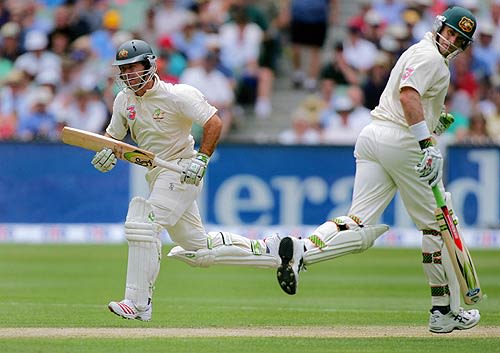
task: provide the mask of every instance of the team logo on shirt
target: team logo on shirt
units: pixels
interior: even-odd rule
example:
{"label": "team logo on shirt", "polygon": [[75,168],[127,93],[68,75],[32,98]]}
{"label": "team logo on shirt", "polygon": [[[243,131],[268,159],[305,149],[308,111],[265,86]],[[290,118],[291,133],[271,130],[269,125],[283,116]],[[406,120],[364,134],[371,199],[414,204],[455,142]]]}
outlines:
{"label": "team logo on shirt", "polygon": [[158,108],[154,111],[153,115],[153,119],[157,121],[162,120],[165,118],[166,113]]}
{"label": "team logo on shirt", "polygon": [[127,118],[130,120],[134,120],[136,117],[136,113],[135,106],[133,105],[130,106],[125,109],[129,112],[127,114]]}
{"label": "team logo on shirt", "polygon": [[406,69],[403,74],[401,79],[402,81],[406,81],[413,73],[415,70],[412,68],[406,68]]}
{"label": "team logo on shirt", "polygon": [[458,24],[459,26],[463,31],[468,33],[473,31],[474,27],[474,21],[469,18],[464,16],[465,17],[462,17]]}

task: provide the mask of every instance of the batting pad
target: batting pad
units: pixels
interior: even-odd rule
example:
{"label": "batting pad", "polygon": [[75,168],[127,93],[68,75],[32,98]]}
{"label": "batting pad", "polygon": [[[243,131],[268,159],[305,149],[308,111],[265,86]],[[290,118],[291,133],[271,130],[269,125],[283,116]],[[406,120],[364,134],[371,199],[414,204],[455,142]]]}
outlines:
{"label": "batting pad", "polygon": [[155,282],[159,272],[161,256],[161,249],[162,245],[159,236],[160,226],[154,223],[154,214],[148,201],[140,197],[136,197],[131,200],[125,224],[125,235],[129,246],[125,298],[133,301],[138,310],[145,310],[152,295]]}
{"label": "batting pad", "polygon": [[307,239],[316,246],[305,252],[303,259],[305,265],[308,265],[353,253],[357,253],[365,250],[372,246],[377,238],[386,232],[390,228],[386,225],[367,225],[353,229],[339,231],[337,224],[330,221],[324,223],[315,230],[312,236]]}
{"label": "batting pad", "polygon": [[[188,251],[179,246],[174,247],[169,253],[168,256],[182,261],[194,267],[208,267],[214,264],[233,265],[247,266],[263,268],[276,268],[280,265],[281,261],[274,248],[278,246],[279,240],[277,236],[268,237],[265,241],[255,240],[251,240],[239,235],[227,232],[212,232],[207,235],[207,248],[194,251]],[[269,246],[270,252],[266,252]]]}

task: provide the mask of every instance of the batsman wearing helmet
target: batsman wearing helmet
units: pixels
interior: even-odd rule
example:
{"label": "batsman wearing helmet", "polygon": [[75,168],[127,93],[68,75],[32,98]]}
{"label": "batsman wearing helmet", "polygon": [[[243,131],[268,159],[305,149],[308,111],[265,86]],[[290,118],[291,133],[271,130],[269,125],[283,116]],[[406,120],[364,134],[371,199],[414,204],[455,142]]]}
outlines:
{"label": "batsman wearing helmet", "polygon": [[[367,249],[382,232],[360,234],[355,231],[365,224],[372,224],[377,221],[398,190],[411,219],[422,233],[422,254],[424,271],[430,287],[431,305],[429,328],[431,332],[443,333],[471,328],[479,322],[480,316],[478,309],[466,310],[460,307],[460,292],[458,282],[434,214],[436,203],[430,187],[437,185],[444,192],[442,180],[443,160],[442,154],[432,138],[431,133],[441,134],[453,121],[442,109],[450,81],[449,60],[466,49],[472,43],[477,21],[471,12],[461,7],[456,6],[448,9],[436,19],[433,31],[426,33],[423,39],[406,50],[395,64],[378,106],[372,112],[372,122],[361,131],[355,146],[356,170],[352,204],[348,216],[340,217],[319,226],[308,239],[285,238],[281,241],[280,254],[285,265],[278,273],[278,279],[281,284],[285,277],[287,285],[282,287],[289,294],[295,293],[301,263],[308,264]],[[450,193],[445,193],[448,208],[452,209]],[[346,237],[351,230],[352,235]]]}
{"label": "batsman wearing helmet", "polygon": [[[281,262],[278,253],[279,237],[275,235],[263,240],[251,240],[239,235],[226,232],[206,232],[202,224],[196,201],[202,187],[204,175],[219,138],[222,124],[216,110],[196,88],[182,84],[174,85],[160,81],[156,73],[155,55],[148,43],[135,39],[123,43],[117,50],[114,66],[119,70],[117,81],[124,86],[115,98],[111,120],[104,135],[121,141],[129,133],[139,147],[150,151],[162,159],[173,164],[176,168],[154,167],[147,172],[146,177],[150,190],[149,199],[136,197],[131,200],[125,222],[125,235],[129,247],[125,294],[122,301],[111,301],[108,306],[110,311],[121,317],[146,321],[151,320],[153,288],[160,268],[161,251],[160,232],[164,227],[176,245],[167,256],[186,262],[193,266],[209,266],[213,264],[245,265],[257,267],[277,268]],[[116,163],[116,157],[111,149],[103,149],[91,160],[95,168],[102,172],[109,172]],[[193,122],[203,126],[202,142],[198,151],[194,151],[194,140],[190,133]]]}

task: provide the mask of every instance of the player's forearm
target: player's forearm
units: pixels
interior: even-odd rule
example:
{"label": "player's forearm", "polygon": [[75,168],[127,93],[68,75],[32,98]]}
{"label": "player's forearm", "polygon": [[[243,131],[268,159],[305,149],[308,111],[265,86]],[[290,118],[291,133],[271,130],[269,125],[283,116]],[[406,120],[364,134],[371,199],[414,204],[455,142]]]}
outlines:
{"label": "player's forearm", "polygon": [[207,155],[208,156],[212,155],[218,142],[221,133],[222,127],[222,122],[220,118],[217,114],[214,114],[205,124],[203,128],[203,132],[201,144],[199,152]]}

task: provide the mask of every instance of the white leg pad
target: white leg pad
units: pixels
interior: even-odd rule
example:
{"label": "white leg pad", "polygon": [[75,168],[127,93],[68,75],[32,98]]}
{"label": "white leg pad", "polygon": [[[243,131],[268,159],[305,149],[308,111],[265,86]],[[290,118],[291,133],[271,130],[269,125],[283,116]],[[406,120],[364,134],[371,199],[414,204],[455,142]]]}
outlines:
{"label": "white leg pad", "polygon": [[168,256],[182,261],[194,267],[208,267],[214,264],[233,265],[237,265],[264,268],[277,268],[281,262],[276,251],[271,251],[270,247],[266,246],[266,243],[279,243],[279,241],[275,242],[273,238],[278,236],[269,237],[265,242],[258,240],[251,240],[238,235],[226,232],[212,232],[207,235],[207,248],[194,251],[188,251],[179,246],[174,247],[169,253]]}
{"label": "white leg pad", "polygon": [[152,296],[154,285],[160,268],[161,252],[162,245],[159,236],[160,226],[154,222],[154,214],[148,201],[142,198],[136,197],[130,203],[125,226],[125,235],[129,246],[125,298],[133,301],[136,306],[139,310],[143,310],[147,307],[149,300]]}
{"label": "white leg pad", "polygon": [[340,231],[338,226],[334,221],[329,221],[318,227],[308,239],[314,246],[305,252],[303,259],[305,265],[308,265],[327,260],[353,253],[357,253],[365,250],[369,248],[374,244],[375,240],[390,228],[386,225],[366,225],[361,227],[352,225],[349,229]]}

